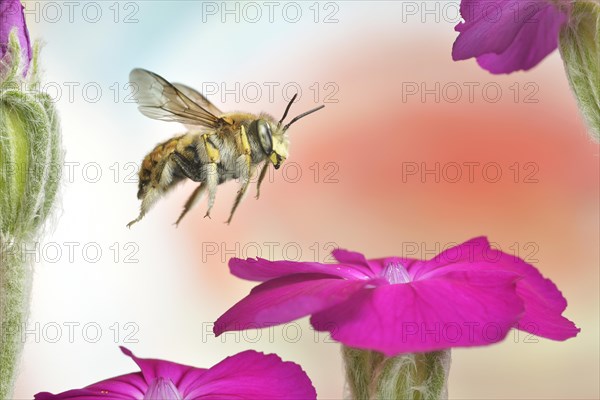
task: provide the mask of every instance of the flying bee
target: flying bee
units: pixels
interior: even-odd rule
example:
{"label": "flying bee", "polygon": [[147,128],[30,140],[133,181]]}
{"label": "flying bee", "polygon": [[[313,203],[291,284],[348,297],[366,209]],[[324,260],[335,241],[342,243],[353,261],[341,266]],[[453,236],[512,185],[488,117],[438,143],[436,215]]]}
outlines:
{"label": "flying bee", "polygon": [[241,183],[227,222],[229,224],[256,171],[260,166],[256,199],[260,194],[260,186],[271,163],[277,170],[288,156],[289,139],[286,133],[289,127],[298,120],[324,107],[323,105],[296,116],[287,125],[283,123],[297,94],[290,100],[279,122],[265,112],[258,115],[243,112],[223,113],[200,93],[182,84],[171,83],[155,73],[142,69],[133,69],[130,74],[130,81],[136,90],[134,96],[142,114],[154,119],[182,123],[189,130],[185,134],[177,136],[157,145],[143,160],[139,173],[139,184],[137,196],[141,201],[139,216],[129,223],[128,227],[141,220],[157,200],[177,184],[187,178],[200,183],[186,202],[182,212],[175,224],[177,225],[188,212],[200,199],[204,192],[208,191],[208,209],[204,217],[209,217],[215,200],[217,186],[229,180],[239,179]]}

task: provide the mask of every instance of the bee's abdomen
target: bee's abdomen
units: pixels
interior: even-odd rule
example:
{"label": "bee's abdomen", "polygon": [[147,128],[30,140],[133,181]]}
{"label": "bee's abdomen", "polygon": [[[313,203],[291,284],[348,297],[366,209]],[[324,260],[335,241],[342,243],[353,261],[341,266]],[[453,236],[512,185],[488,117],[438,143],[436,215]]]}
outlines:
{"label": "bee's abdomen", "polygon": [[[143,199],[149,188],[157,188],[160,184],[162,173],[168,160],[170,155],[176,150],[178,142],[184,136],[178,136],[157,145],[143,160],[139,172],[139,183],[137,195],[138,199]],[[174,174],[173,181],[168,183],[172,184],[179,181],[184,177]]]}

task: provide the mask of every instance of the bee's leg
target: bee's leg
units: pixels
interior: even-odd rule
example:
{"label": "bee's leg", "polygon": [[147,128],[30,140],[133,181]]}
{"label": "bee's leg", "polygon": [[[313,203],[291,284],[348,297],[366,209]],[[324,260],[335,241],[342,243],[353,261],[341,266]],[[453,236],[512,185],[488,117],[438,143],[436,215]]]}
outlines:
{"label": "bee's leg", "polygon": [[127,224],[127,228],[131,228],[132,225],[140,221],[145,215],[148,211],[156,202],[160,197],[160,193],[155,189],[150,189],[143,198],[140,209],[140,213],[138,217]]}
{"label": "bee's leg", "polygon": [[209,135],[202,135],[202,142],[197,145],[204,148],[204,152],[208,155],[210,162],[200,165],[196,162],[188,159],[175,151],[174,157],[177,164],[181,169],[184,175],[190,179],[199,182],[204,181],[206,188],[201,191],[208,190],[208,198],[209,202],[207,212],[204,217],[210,217],[210,212],[214,204],[219,179],[217,165],[220,161],[220,155],[219,151],[208,139]]}
{"label": "bee's leg", "polygon": [[198,164],[188,159],[178,152],[173,152],[173,158],[178,166],[186,177],[196,182],[201,182],[201,178],[200,174],[201,172],[199,167],[198,169]]}
{"label": "bee's leg", "polygon": [[134,220],[130,222],[127,226],[129,228],[134,224],[140,221],[150,209],[165,192],[173,187],[174,179],[173,174],[175,162],[170,159],[163,164],[159,164],[158,169],[161,169],[159,182],[156,186],[149,182],[147,183],[142,190],[142,201],[139,216]]}
{"label": "bee's leg", "polygon": [[210,217],[210,212],[214,204],[219,178],[217,165],[220,161],[220,152],[209,139],[209,135],[205,133],[202,137],[205,149],[210,161],[210,163],[203,165],[203,176],[205,176],[205,180],[208,191],[208,198],[209,198],[207,211],[204,217]]}
{"label": "bee's leg", "polygon": [[249,185],[251,174],[251,150],[246,132],[244,126],[241,126],[238,140],[238,144],[241,149],[242,153],[236,160],[236,164],[242,184],[238,192],[229,217],[226,223],[229,224]]}
{"label": "bee's leg", "polygon": [[257,186],[256,200],[257,199],[259,199],[260,193],[260,189],[262,182],[266,176],[268,169],[269,165],[269,161],[265,162],[261,169],[260,175],[258,179]]}
{"label": "bee's leg", "polygon": [[218,182],[218,178],[217,163],[213,163],[204,164],[203,168],[205,173],[206,178],[205,182],[208,190],[208,208],[204,218],[209,217],[210,219],[210,212],[214,204]]}
{"label": "bee's leg", "polygon": [[237,145],[241,155],[236,159],[236,163],[237,175],[241,180],[242,184],[242,188],[240,188],[240,193],[243,189],[245,192],[244,186],[247,186],[249,183],[251,175],[251,150],[247,134],[244,126],[242,125],[240,128],[239,134],[236,137]]}
{"label": "bee's leg", "polygon": [[238,191],[234,204],[231,210],[230,215],[226,223],[230,224],[234,214],[249,186],[250,177],[250,173],[246,166],[246,156],[242,155],[243,156],[238,157],[237,162],[238,166],[241,166],[240,170],[243,170],[241,177],[242,179],[242,185]]}
{"label": "bee's leg", "polygon": [[194,191],[185,204],[183,210],[181,214],[175,223],[176,227],[183,218],[189,211],[198,201],[206,190],[206,185],[202,182]]}

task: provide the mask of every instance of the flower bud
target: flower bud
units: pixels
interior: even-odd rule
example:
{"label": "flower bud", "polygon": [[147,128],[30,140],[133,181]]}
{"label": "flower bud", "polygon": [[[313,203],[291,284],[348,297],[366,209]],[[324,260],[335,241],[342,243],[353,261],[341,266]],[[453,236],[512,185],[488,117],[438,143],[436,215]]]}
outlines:
{"label": "flower bud", "polygon": [[569,22],[563,28],[560,34],[559,46],[571,87],[578,101],[579,107],[589,126],[592,134],[596,139],[600,141],[600,2],[583,0],[575,2]]}
{"label": "flower bud", "polygon": [[[0,120],[4,122],[0,127],[0,210],[0,233],[17,240],[32,239],[49,214],[59,185],[61,167],[60,132],[57,114],[53,103],[47,94],[37,92],[18,74],[11,74],[0,83]],[[20,50],[16,35],[11,34],[9,53],[19,54]],[[18,56],[13,61],[18,62]]]}

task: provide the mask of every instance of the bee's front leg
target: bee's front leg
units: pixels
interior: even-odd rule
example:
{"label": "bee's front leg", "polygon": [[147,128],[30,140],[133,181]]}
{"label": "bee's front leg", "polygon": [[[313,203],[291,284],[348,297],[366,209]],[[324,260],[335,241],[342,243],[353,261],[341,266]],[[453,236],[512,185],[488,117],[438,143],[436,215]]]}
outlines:
{"label": "bee's front leg", "polygon": [[268,170],[269,164],[267,160],[262,167],[261,170],[258,180],[257,184],[257,188],[256,199],[259,199],[260,195],[260,188],[263,181],[266,176]]}
{"label": "bee's front leg", "polygon": [[251,150],[246,132],[244,126],[241,126],[238,140],[238,144],[243,154],[236,159],[236,164],[242,184],[238,192],[229,217],[226,223],[230,224],[231,220],[245,193],[249,185],[250,181],[252,167],[251,164]]}

